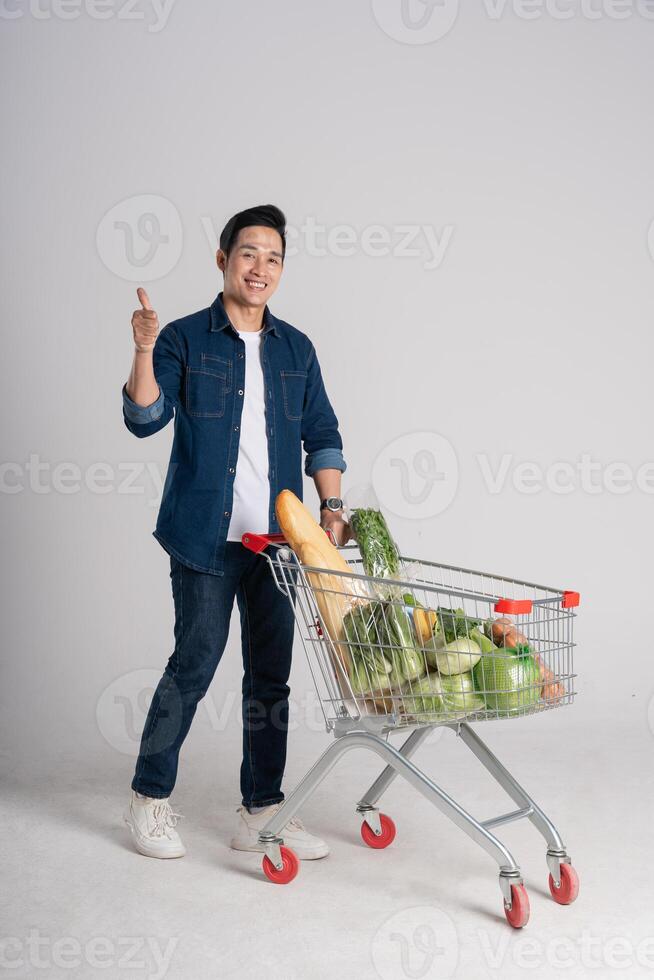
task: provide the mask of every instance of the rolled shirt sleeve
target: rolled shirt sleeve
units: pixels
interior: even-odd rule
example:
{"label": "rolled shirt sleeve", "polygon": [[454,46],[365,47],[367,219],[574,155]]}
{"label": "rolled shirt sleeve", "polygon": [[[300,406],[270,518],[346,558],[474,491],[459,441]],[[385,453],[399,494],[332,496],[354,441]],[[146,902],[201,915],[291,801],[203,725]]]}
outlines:
{"label": "rolled shirt sleeve", "polygon": [[165,396],[159,385],[159,396],[154,402],[147,406],[141,406],[137,404],[127,395],[125,382],[122,389],[123,404],[125,415],[130,421],[136,424],[146,423],[154,421],[160,418],[163,413]]}
{"label": "rolled shirt sleeve", "polygon": [[305,474],[312,477],[316,471],[326,468],[333,468],[338,469],[342,472],[345,472],[347,465],[340,449],[336,448],[324,448],[306,456],[305,465]]}

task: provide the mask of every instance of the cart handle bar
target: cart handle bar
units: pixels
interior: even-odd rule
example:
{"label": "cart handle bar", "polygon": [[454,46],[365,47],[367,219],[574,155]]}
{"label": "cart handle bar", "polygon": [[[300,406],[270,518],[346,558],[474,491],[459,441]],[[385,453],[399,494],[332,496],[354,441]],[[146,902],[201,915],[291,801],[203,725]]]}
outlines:
{"label": "cart handle bar", "polygon": [[[280,545],[288,544],[284,533],[263,534],[247,532],[242,537],[242,544],[254,553],[259,554],[271,544]],[[530,614],[533,609],[533,602],[529,599],[515,599],[501,598],[494,604],[494,611],[498,613],[518,615]],[[563,592],[562,607],[567,608],[577,607],[580,603],[580,593],[573,591],[567,590]],[[331,529],[324,529],[333,544],[337,544]]]}
{"label": "cart handle bar", "polygon": [[[287,545],[288,541],[283,533],[262,534],[247,532],[242,537],[242,544],[247,548],[257,554],[259,554],[267,548],[270,544],[281,545]],[[325,532],[333,544],[337,546],[333,531],[329,528],[324,528]]]}

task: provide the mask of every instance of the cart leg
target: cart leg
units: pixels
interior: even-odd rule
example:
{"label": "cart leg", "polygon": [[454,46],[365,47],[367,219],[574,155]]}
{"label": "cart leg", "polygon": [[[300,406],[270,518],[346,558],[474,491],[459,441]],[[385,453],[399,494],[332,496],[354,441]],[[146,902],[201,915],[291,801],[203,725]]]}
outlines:
{"label": "cart leg", "polygon": [[281,831],[286,824],[299,810],[344,753],[355,748],[366,748],[376,753],[390,766],[493,858],[499,867],[500,885],[504,899],[505,909],[510,910],[512,902],[512,886],[522,885],[522,877],[519,869],[511,854],[501,841],[462,808],[438,786],[396,749],[384,740],[368,732],[352,732],[341,737],[331,744],[296,788],[260,832],[259,839],[273,863],[279,861],[279,846],[282,840]]}
{"label": "cart leg", "polygon": [[[357,804],[357,812],[363,812],[375,807],[375,805],[399,773],[392,765],[387,765],[379,776]],[[432,728],[422,727],[413,731],[399,749],[399,753],[407,760],[412,756],[419,746],[431,732]]]}
{"label": "cart leg", "polygon": [[548,845],[547,856],[547,864],[556,886],[560,887],[561,878],[560,865],[570,863],[565,846],[557,830],[546,815],[467,723],[461,723],[458,727],[458,734],[466,745],[514,801],[522,808],[528,811],[525,814],[543,837]]}

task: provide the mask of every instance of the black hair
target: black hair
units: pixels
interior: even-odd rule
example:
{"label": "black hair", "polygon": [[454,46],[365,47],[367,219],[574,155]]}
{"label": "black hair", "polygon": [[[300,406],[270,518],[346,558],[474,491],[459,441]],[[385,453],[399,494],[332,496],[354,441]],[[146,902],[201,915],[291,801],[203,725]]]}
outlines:
{"label": "black hair", "polygon": [[284,213],[276,206],[269,204],[249,208],[235,214],[226,224],[221,233],[219,241],[220,249],[227,255],[234,244],[241,229],[252,226],[264,226],[274,228],[279,234],[282,241],[282,259],[284,258],[286,249],[286,219]]}

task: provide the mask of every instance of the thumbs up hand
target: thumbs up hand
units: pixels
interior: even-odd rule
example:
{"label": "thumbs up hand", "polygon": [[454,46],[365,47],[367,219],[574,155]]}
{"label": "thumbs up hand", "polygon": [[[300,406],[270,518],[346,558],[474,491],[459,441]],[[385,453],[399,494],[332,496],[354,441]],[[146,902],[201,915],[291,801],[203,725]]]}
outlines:
{"label": "thumbs up hand", "polygon": [[142,308],[133,312],[131,321],[136,349],[139,353],[151,352],[154,347],[159,328],[157,313],[153,310],[145,288],[139,287],[137,291],[138,298]]}

